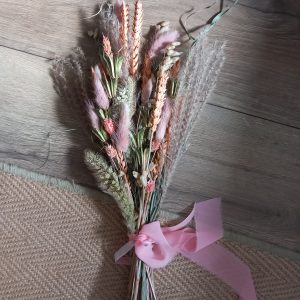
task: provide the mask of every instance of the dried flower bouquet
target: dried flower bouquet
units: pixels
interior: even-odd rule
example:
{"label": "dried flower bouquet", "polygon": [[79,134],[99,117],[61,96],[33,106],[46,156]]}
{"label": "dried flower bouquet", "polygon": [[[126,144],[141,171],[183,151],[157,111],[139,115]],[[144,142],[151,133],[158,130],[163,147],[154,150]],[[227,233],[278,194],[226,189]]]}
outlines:
{"label": "dried flower bouquet", "polygon": [[[73,54],[73,63],[68,64],[75,75],[74,81],[78,86],[71,94],[66,87],[62,92],[66,97],[72,97],[82,105],[89,121],[91,135],[97,150],[86,150],[85,155],[85,163],[93,173],[102,191],[112,196],[119,206],[130,237],[134,239],[143,225],[158,220],[160,205],[177,161],[185,148],[187,139],[199,111],[213,87],[223,59],[223,47],[221,43],[208,43],[204,35],[191,47],[182,45],[179,32],[170,28],[169,23],[164,21],[151,27],[146,35],[142,37],[143,8],[140,0],[136,0],[132,21],[129,17],[129,6],[124,1],[104,2],[99,13],[98,41],[100,42],[99,63],[91,67],[90,76],[93,89],[92,98],[86,89],[84,69],[80,65],[79,61],[84,58],[82,52],[78,51]],[[152,269],[135,256],[132,251],[130,285],[130,299],[156,299],[155,295]],[[58,81],[66,81],[66,69],[59,61],[54,69]]]}

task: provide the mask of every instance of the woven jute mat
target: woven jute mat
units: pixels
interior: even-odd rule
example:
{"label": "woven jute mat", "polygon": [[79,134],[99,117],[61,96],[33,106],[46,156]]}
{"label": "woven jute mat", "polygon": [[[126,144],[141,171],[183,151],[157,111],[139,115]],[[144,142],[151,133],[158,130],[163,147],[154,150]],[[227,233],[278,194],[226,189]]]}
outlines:
{"label": "woven jute mat", "polygon": [[[0,171],[0,299],[126,299],[129,270],[126,266],[115,265],[112,254],[126,241],[126,234],[117,208],[112,201],[101,201],[93,196],[84,195],[12,175]],[[300,299],[300,263],[233,242],[221,241],[224,245],[248,264],[251,269],[259,299],[280,299],[287,300]],[[237,299],[233,292],[223,283],[207,272],[184,258],[178,256],[174,261],[165,268],[155,271],[155,283],[158,299],[195,299],[210,300]]]}

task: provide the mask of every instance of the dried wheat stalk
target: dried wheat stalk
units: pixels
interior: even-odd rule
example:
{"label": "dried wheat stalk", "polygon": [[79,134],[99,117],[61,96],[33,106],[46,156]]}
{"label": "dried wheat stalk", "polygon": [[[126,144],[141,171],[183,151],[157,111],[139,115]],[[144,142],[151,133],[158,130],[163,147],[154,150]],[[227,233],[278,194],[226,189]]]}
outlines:
{"label": "dried wheat stalk", "polygon": [[133,23],[132,32],[132,40],[131,59],[129,71],[132,77],[136,77],[138,69],[138,65],[140,52],[141,43],[142,23],[142,19],[143,13],[142,4],[140,0],[135,1],[135,7]]}

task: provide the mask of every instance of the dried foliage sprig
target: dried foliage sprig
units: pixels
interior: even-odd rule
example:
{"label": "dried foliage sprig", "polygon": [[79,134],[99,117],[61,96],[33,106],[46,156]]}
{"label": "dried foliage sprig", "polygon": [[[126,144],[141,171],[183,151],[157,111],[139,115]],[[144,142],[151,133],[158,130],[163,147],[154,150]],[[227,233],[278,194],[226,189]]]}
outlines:
{"label": "dried foliage sprig", "polygon": [[93,173],[95,178],[98,183],[100,188],[105,192],[112,196],[116,201],[119,206],[126,224],[130,232],[134,232],[135,228],[135,215],[133,199],[129,196],[127,191],[124,186],[120,181],[116,173],[111,166],[108,165],[108,164],[101,154],[90,151],[85,151],[85,161],[87,165]]}

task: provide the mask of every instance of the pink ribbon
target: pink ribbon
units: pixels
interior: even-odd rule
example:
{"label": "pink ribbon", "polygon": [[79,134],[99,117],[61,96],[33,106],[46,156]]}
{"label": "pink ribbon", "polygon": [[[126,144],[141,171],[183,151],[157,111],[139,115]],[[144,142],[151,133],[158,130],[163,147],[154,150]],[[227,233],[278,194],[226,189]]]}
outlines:
{"label": "pink ribbon", "polygon": [[[121,263],[127,253],[134,247],[137,257],[152,268],[159,268],[164,267],[179,253],[181,254],[213,274],[227,284],[239,295],[240,299],[247,300],[257,300],[251,273],[249,267],[236,256],[215,242],[223,237],[223,231],[221,213],[221,199],[216,198],[201,202],[195,203],[192,211],[188,217],[182,222],[175,226],[161,228],[159,221],[147,224],[143,226],[138,235],[131,236],[129,241],[115,253],[115,261]],[[191,222],[194,217],[195,223],[195,230],[186,226]]]}

